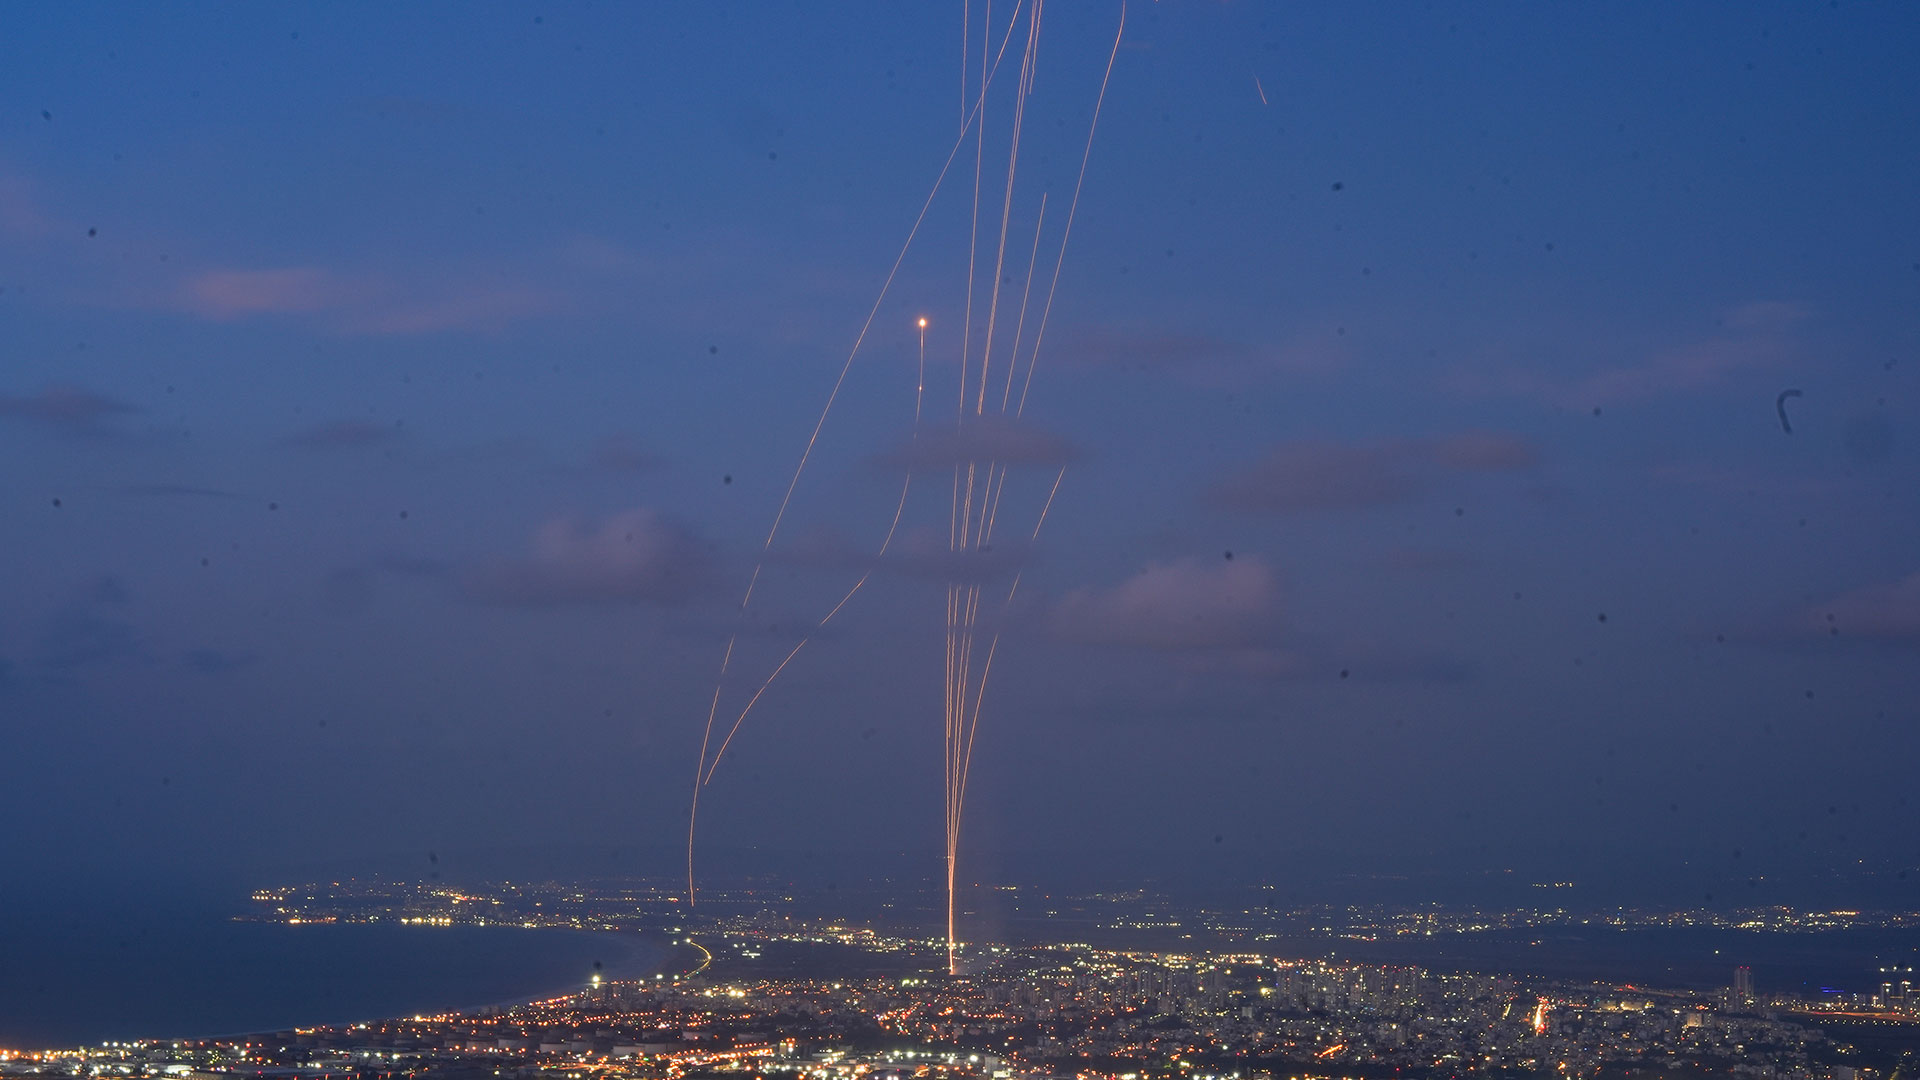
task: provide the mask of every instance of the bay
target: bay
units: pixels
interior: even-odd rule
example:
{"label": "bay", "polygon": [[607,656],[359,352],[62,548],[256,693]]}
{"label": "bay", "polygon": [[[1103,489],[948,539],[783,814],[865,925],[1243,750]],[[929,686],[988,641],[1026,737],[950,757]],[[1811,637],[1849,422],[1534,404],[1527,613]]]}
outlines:
{"label": "bay", "polygon": [[439,1012],[547,996],[580,987],[597,971],[609,978],[633,978],[654,973],[665,951],[640,935],[510,927],[423,927],[375,924],[296,925],[234,921],[226,911],[154,906],[5,913],[0,919],[0,1049],[45,1049],[141,1038],[195,1037]]}

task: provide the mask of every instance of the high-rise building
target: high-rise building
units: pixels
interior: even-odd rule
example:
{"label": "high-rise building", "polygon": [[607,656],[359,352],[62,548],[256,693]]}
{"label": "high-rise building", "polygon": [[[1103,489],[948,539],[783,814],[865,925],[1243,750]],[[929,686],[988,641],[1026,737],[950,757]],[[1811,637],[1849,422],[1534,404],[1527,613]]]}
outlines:
{"label": "high-rise building", "polygon": [[1751,969],[1745,964],[1735,968],[1733,977],[1732,998],[1735,1006],[1750,1006],[1757,1000],[1754,994]]}

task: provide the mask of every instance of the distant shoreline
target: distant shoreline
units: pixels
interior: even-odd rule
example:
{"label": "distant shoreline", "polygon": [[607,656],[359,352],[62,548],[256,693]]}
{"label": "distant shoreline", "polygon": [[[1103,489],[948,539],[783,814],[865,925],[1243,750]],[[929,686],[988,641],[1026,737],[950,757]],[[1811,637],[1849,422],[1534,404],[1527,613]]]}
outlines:
{"label": "distant shoreline", "polygon": [[187,925],[117,925],[108,930],[21,925],[0,926],[0,1048],[24,1052],[73,1049],[109,1041],[201,1040],[420,1015],[502,1009],[578,990],[598,971],[611,980],[654,975],[671,952],[650,933],[519,926],[431,927],[349,923],[295,924],[201,917]]}
{"label": "distant shoreline", "polygon": [[[555,932],[571,935],[593,935],[616,941],[628,954],[620,961],[604,964],[603,974],[610,979],[632,979],[654,974],[667,951],[645,940],[643,933],[635,931],[593,930],[562,927],[529,927],[503,923],[496,926],[473,926],[477,930],[510,930]],[[502,1011],[532,1002],[576,992],[587,982],[582,979],[533,992],[482,1003],[439,1009],[434,1011],[465,1014],[487,1011]],[[228,1039],[288,1030],[288,1025],[270,1028],[223,1032],[215,1034],[162,1036],[162,1039],[194,1040]],[[398,1016],[375,1016],[369,1015],[346,1020],[316,1021],[291,1025],[295,1027],[329,1027],[403,1018]],[[345,927],[379,925],[373,923],[317,922],[291,925]],[[427,925],[404,925],[403,930],[420,932],[445,931],[452,927]],[[650,964],[637,964],[637,958],[644,952],[656,953]],[[649,968],[644,974],[629,970],[625,961]],[[241,922],[274,922],[270,920],[235,919]]]}

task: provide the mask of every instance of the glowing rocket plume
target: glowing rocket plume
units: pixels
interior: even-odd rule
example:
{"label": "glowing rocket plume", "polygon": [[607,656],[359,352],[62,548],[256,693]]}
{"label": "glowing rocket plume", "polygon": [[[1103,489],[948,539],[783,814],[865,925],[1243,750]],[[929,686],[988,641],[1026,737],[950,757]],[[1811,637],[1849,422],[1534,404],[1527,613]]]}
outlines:
{"label": "glowing rocket plume", "polygon": [[[973,419],[1000,423],[1023,415],[1058,286],[1099,119],[1126,24],[1125,0],[1092,113],[1082,158],[1032,342],[1025,344],[1033,284],[1046,223],[1046,195],[1040,197],[1025,280],[1010,341],[1000,341],[1006,324],[1000,315],[1026,103],[1034,85],[1044,0],[1016,0],[995,53],[991,0],[982,18],[981,64],[978,87],[969,87],[971,13],[963,7],[962,125],[835,379],[780,500],[738,609],[743,618],[801,479],[859,353],[943,183],[971,134],[975,151],[968,261],[956,403],[956,429],[969,422],[965,405],[974,404]],[[957,864],[968,781],[988,684],[997,657],[1000,635],[995,628],[984,650],[976,649],[981,609],[994,606],[980,581],[953,581],[947,585],[944,686],[946,931],[949,972],[958,973]],[[874,571],[870,565],[800,640],[758,681],[722,735],[716,729],[739,634],[729,636],[710,704],[695,774],[688,833],[688,904],[695,901],[695,839],[699,799],[750,714],[811,641],[864,587]],[[1028,25],[1009,123],[1001,216],[994,242],[991,291],[978,296],[980,191],[985,167],[985,112],[989,91],[1024,11]],[[949,509],[949,551],[961,555],[982,553],[991,547],[1013,463],[996,460],[954,462]],[[914,428],[917,439],[925,400],[927,316],[919,316]],[[910,465],[878,551],[886,555],[903,518],[913,479]],[[986,413],[996,351],[1004,351],[1001,397],[996,415]],[[1028,540],[1036,542],[1064,479],[1064,466],[1056,475]],[[1022,579],[1018,572],[1000,604],[1002,615],[1010,609]],[[973,326],[976,301],[984,301],[981,334]],[[1023,386],[1019,400],[1010,394],[1016,380]]]}

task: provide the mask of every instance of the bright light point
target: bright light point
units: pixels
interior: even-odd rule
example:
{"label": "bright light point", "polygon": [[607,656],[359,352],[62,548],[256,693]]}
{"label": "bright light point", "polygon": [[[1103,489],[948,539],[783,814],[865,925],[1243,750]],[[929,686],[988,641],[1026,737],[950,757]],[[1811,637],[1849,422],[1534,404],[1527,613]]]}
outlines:
{"label": "bright light point", "polygon": [[928,325],[928,320],[924,317],[918,318],[918,327],[924,330]]}

